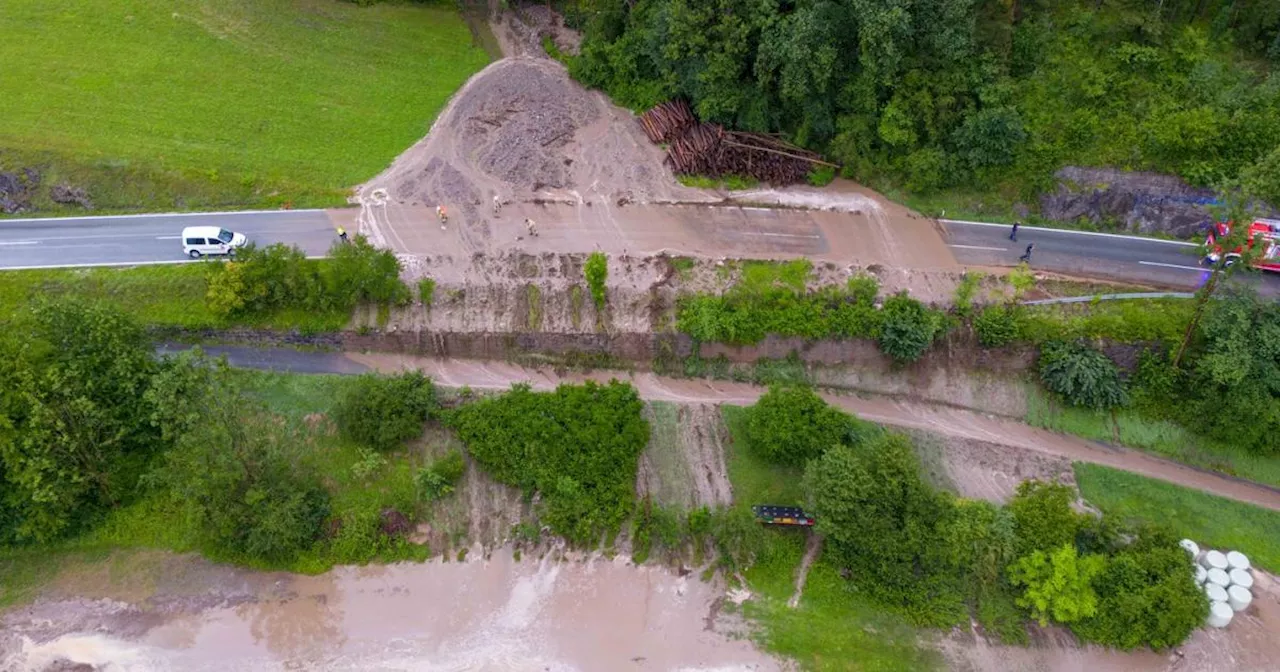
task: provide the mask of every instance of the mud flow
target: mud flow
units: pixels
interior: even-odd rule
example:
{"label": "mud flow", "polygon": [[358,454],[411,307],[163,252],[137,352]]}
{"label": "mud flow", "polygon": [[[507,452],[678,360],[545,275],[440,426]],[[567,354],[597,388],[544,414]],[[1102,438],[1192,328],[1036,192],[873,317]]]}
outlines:
{"label": "mud flow", "polygon": [[[615,670],[780,670],[775,661],[727,633],[706,627],[719,591],[715,586],[655,568],[630,566],[624,559],[525,558],[518,562],[507,549],[477,561],[340,569],[318,577],[282,576],[251,599],[238,604],[155,615],[114,600],[46,601],[7,616],[3,670],[42,672],[49,669],[254,671],[261,670],[392,670],[525,672]],[[92,630],[55,633],[70,624],[91,625]]]}

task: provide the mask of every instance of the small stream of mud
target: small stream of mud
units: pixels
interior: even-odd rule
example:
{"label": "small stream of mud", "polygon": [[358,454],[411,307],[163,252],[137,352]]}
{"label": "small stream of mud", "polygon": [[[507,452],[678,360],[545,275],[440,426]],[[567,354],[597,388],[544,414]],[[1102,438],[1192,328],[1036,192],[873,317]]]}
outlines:
{"label": "small stream of mud", "polygon": [[[285,575],[253,601],[143,619],[156,622],[139,634],[139,607],[108,600],[97,601],[102,611],[92,629],[78,630],[87,600],[43,601],[6,615],[0,646],[0,669],[39,672],[61,659],[90,665],[100,670],[393,670],[531,672],[586,670],[778,670],[780,665],[747,642],[706,628],[705,621],[721,591],[713,585],[652,567],[636,567],[623,560],[516,560],[509,549],[498,549],[487,560],[343,568],[315,577]],[[174,564],[198,561],[174,557]]]}

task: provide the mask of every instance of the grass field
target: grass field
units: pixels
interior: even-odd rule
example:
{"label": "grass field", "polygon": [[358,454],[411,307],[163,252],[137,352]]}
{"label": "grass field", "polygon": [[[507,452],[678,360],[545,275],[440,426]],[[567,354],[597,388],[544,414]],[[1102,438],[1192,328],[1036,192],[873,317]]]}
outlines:
{"label": "grass field", "polygon": [[1272,572],[1280,572],[1280,512],[1269,510],[1126,472],[1092,464],[1076,463],[1074,469],[1079,488],[1083,497],[1106,513],[1131,521],[1139,521],[1163,525],[1205,547],[1240,551],[1249,556],[1253,564]]}
{"label": "grass field", "polygon": [[35,204],[48,209],[47,186],[65,182],[85,187],[98,210],[117,211],[340,204],[348,188],[374,175],[425,133],[453,91],[489,61],[452,4],[384,3],[365,8],[337,0],[68,0],[56,3],[8,0],[0,4],[0,21],[11,37],[0,41],[0,170],[34,166],[45,174]]}
{"label": "grass field", "polygon": [[207,264],[220,261],[114,269],[108,268],[0,271],[0,323],[30,308],[37,298],[67,294],[86,300],[105,302],[132,316],[144,325],[205,329],[223,328],[237,325],[318,333],[341,330],[352,318],[346,311],[317,311],[289,310],[233,323],[210,312],[206,299],[206,280]]}
{"label": "grass field", "polygon": [[1280,487],[1280,459],[1258,455],[1227,445],[1211,444],[1169,421],[1148,419],[1131,410],[1119,410],[1115,415],[1053,403],[1039,386],[1028,385],[1026,422],[1031,425],[1106,443],[1122,445],[1157,454],[1180,462],[1273,486]]}
{"label": "grass field", "polygon": [[[799,606],[791,609],[787,603],[794,590],[796,572],[804,552],[807,531],[793,530],[769,530],[763,553],[744,574],[754,597],[744,605],[744,614],[758,626],[757,641],[769,651],[795,659],[803,670],[826,671],[862,670],[911,671],[942,668],[941,656],[922,643],[920,631],[898,616],[850,591],[848,582],[839,576],[837,568],[819,558],[811,567]],[[736,507],[749,507],[752,503],[802,504],[801,469],[776,467],[754,456],[745,432],[745,408],[725,405],[721,409],[732,441],[726,448],[727,465]]]}

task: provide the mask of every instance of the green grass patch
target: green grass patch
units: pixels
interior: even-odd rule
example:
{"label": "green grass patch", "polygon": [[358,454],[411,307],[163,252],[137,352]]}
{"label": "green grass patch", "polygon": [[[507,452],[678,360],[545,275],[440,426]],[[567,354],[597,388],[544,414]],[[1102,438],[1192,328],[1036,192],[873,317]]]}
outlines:
{"label": "green grass patch", "polygon": [[1107,514],[1124,519],[1163,525],[1203,546],[1240,551],[1249,556],[1252,564],[1271,572],[1280,571],[1280,512],[1224,498],[1123,471],[1092,464],[1076,463],[1074,467],[1077,483],[1084,498]]}
{"label": "green grass patch", "polygon": [[755,596],[744,605],[744,614],[761,627],[756,639],[766,650],[795,659],[802,669],[818,672],[856,670],[899,671],[910,672],[944,668],[941,654],[921,645],[919,631],[899,617],[852,592],[849,581],[842,578],[834,567],[820,559],[811,567],[799,605],[793,609],[786,604],[794,589],[795,572],[803,553],[803,536],[796,534],[779,533],[771,536],[768,551],[744,574]]}
{"label": "green grass patch", "polygon": [[222,328],[237,325],[287,330],[296,329],[310,333],[337,331],[346,325],[350,317],[345,311],[325,311],[287,310],[232,321],[214,314],[207,306],[207,265],[223,262],[211,262],[117,268],[64,269],[0,271],[0,320],[10,319],[29,307],[37,297],[67,294],[112,305],[145,325],[201,329]]}
{"label": "green grass patch", "polygon": [[[754,638],[769,651],[795,659],[804,670],[924,670],[942,667],[940,655],[920,645],[919,631],[904,620],[851,591],[852,585],[840,576],[836,568],[819,558],[810,569],[798,608],[786,606],[794,591],[796,571],[800,564],[808,532],[796,529],[769,530],[761,553],[743,575],[755,596],[744,604],[744,613],[758,628]],[[752,504],[802,505],[804,500],[801,484],[802,468],[777,466],[758,458],[751,449],[746,433],[746,408],[727,405],[720,407],[732,441],[726,446],[727,467],[736,507],[749,508]]]}
{"label": "green grass patch", "polygon": [[1021,335],[1023,339],[1038,343],[1053,340],[1069,340],[1103,338],[1121,342],[1153,342],[1177,343],[1183,335],[1194,308],[1194,301],[1171,299],[1137,299],[1027,307],[1021,320]]}
{"label": "green grass patch", "polygon": [[746,407],[725,405],[720,408],[731,440],[726,449],[727,472],[733,488],[735,505],[748,508],[757,504],[790,505],[804,505],[804,496],[800,481],[803,473],[802,468],[777,466],[761,458],[751,450],[746,427],[747,422]]}
{"label": "green grass patch", "polygon": [[381,171],[395,156],[423,136],[451,94],[489,60],[451,4],[381,3],[366,8],[335,0],[69,0],[63,3],[7,2],[0,5],[0,25],[21,27],[23,39],[0,40],[0,62],[5,63],[5,77],[0,78],[0,169],[35,167],[45,174],[34,204],[50,215],[60,212],[47,196],[49,185],[68,183],[85,188],[98,210],[121,211],[248,207],[341,205],[349,188]]}
{"label": "green grass patch", "polygon": [[1256,455],[1245,450],[1201,438],[1170,421],[1145,418],[1136,411],[1123,409],[1113,413],[1071,407],[1054,401],[1039,386],[1027,385],[1027,424],[1096,441],[1139,449],[1188,464],[1273,486],[1280,487],[1280,458]]}

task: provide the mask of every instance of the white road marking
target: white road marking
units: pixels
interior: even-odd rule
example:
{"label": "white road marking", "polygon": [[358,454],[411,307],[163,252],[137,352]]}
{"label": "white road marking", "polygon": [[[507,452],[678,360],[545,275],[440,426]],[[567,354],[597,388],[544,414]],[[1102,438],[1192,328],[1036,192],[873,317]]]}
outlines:
{"label": "white road marking", "polygon": [[4,242],[0,242],[0,245],[34,245],[39,244],[39,241],[13,241],[9,242],[8,241]]}
{"label": "white road marking", "polygon": [[949,244],[948,247],[963,249],[998,251],[1004,252],[1009,250],[1006,248],[1001,248],[977,246],[953,244]]}
{"label": "white road marking", "polygon": [[14,219],[0,218],[0,225],[7,223],[60,222],[79,220],[99,220],[141,218],[174,217],[207,217],[250,215],[299,213],[309,214],[326,212],[322,209],[302,209],[288,210],[281,209],[277,210],[258,210],[203,212],[153,213],[146,213],[127,215],[117,215],[47,218],[30,218]]}
{"label": "white road marking", "polygon": [[155,239],[160,240],[175,240],[180,239],[180,236],[156,236]]}
{"label": "white road marking", "polygon": [[1138,263],[1142,265],[1162,267],[1187,270],[1202,272],[1206,272],[1209,270],[1202,267],[1194,267],[1190,266],[1146,261],[1139,261]]}
{"label": "white road marking", "polygon": [[[65,264],[22,266],[0,266],[0,271],[44,270],[72,268],[119,267],[131,267],[157,265],[165,265],[199,263],[206,261],[222,261],[229,260],[225,257],[210,257],[212,258],[150,261],[116,262],[99,263]],[[309,259],[327,259],[326,255],[305,257]]]}
{"label": "white road marking", "polygon": [[[1030,226],[1019,226],[1019,231],[1042,231],[1066,234],[1102,237],[1168,244],[1195,247],[1197,243],[1159,238],[1098,232]],[[972,225],[1011,229],[1011,224],[958,220],[940,219],[938,221],[949,224]]]}
{"label": "white road marking", "polygon": [[768,237],[798,238],[805,239],[819,239],[822,237],[818,235],[795,234],[771,233],[767,232],[741,232],[745,235]]}
{"label": "white road marking", "polygon": [[759,207],[749,206],[744,206],[739,209],[746,211],[754,211],[771,212],[776,209],[770,208]]}

